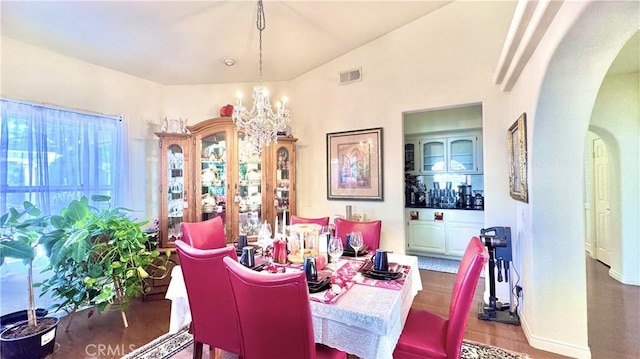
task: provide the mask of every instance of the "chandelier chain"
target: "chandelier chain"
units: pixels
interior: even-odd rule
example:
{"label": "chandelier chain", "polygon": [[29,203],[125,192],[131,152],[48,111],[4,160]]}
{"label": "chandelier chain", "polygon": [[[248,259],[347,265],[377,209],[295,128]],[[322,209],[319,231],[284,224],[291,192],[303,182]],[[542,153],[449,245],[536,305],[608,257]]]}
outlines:
{"label": "chandelier chain", "polygon": [[257,11],[256,26],[259,32],[259,81],[262,86],[263,80],[263,67],[262,44],[262,32],[266,27],[266,21],[263,4],[262,0],[258,0]]}

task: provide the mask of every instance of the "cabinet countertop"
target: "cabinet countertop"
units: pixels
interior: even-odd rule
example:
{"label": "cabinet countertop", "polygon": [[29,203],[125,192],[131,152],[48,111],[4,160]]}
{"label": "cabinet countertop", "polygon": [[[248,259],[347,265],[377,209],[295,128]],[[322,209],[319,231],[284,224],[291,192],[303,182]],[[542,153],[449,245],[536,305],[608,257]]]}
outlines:
{"label": "cabinet countertop", "polygon": [[416,205],[412,206],[410,204],[409,206],[405,206],[406,209],[428,209],[445,210],[449,210],[468,211],[483,211],[483,209],[463,208],[448,208],[432,207],[420,206]]}

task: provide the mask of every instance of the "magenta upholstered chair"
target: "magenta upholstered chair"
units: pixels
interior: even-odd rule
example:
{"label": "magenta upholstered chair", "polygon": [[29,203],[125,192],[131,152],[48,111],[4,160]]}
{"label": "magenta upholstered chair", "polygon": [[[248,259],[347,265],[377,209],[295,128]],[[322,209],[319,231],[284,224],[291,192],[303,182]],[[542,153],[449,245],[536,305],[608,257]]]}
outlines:
{"label": "magenta upholstered chair", "polygon": [[449,317],[445,318],[430,312],[419,310],[411,309],[393,355],[393,359],[436,358],[443,359],[460,358],[461,349],[464,335],[478,280],[484,265],[488,260],[489,256],[487,250],[478,237],[473,237],[467,247],[460,263],[453,289],[449,311]]}
{"label": "magenta upholstered chair", "polygon": [[381,221],[379,220],[358,222],[360,221],[351,221],[340,218],[335,218],[335,236],[341,238],[345,246],[346,244],[346,234],[356,231],[360,231],[362,234],[364,244],[368,245],[368,251],[374,251],[379,248],[381,231]]}
{"label": "magenta upholstered chair", "polygon": [[311,359],[318,358],[347,358],[346,353],[337,350],[314,342],[314,335],[307,283],[304,272],[273,274],[252,271],[230,258],[224,259],[236,304],[239,319],[243,354],[246,359],[281,358]]}
{"label": "magenta upholstered chair", "polygon": [[241,355],[241,346],[237,318],[237,313],[227,272],[222,259],[226,257],[233,261],[237,261],[236,249],[231,246],[222,248],[205,250],[197,249],[182,241],[175,241],[176,246],[187,292],[192,319],[191,328],[194,339],[194,358],[202,358],[203,343],[207,344],[212,348],[219,348],[225,351]]}
{"label": "magenta upholstered chair", "polygon": [[211,219],[200,222],[189,223],[183,222],[181,223],[181,227],[183,234],[183,241],[198,249],[212,249],[226,247],[226,242],[224,230],[224,225],[222,217],[218,216]]}
{"label": "magenta upholstered chair", "polygon": [[317,224],[323,226],[328,226],[329,224],[329,217],[311,218],[306,218],[293,215],[292,214],[290,221],[292,225],[297,224]]}

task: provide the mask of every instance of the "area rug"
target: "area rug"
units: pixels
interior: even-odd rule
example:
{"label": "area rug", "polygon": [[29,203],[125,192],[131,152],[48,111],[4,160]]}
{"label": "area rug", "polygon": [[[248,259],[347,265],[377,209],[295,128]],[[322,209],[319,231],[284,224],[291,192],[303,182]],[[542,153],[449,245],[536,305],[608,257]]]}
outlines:
{"label": "area rug", "polygon": [[[129,354],[121,358],[123,359],[168,359],[172,357],[193,344],[193,337],[188,331],[188,327],[186,327],[174,334],[166,334],[139,348]],[[507,351],[499,348],[464,340],[462,347],[461,359],[530,359],[529,355]]]}
{"label": "area rug", "polygon": [[418,256],[418,267],[421,269],[449,273],[457,273],[460,261],[441,258],[425,256]]}
{"label": "area rug", "polygon": [[[459,260],[455,260],[435,257],[425,256],[418,256],[418,266],[420,269],[440,272],[456,274],[458,270],[460,262]],[[484,271],[480,273],[480,277],[484,277]]]}

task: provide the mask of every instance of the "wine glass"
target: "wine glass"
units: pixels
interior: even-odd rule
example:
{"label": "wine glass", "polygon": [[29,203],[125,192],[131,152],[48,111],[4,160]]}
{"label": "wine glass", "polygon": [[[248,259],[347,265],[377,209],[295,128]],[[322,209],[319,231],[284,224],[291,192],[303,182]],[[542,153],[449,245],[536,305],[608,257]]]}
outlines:
{"label": "wine glass", "polygon": [[271,226],[269,222],[265,221],[264,222],[261,226],[258,237],[260,246],[261,246],[263,255],[266,253],[266,249],[272,242],[271,238],[272,232]]}
{"label": "wine glass", "polygon": [[343,246],[342,239],[338,237],[334,237],[330,239],[328,246],[328,253],[332,259],[332,263],[334,263],[334,270],[338,269],[337,263],[338,265],[338,260],[342,255],[344,250]]}
{"label": "wine glass", "polygon": [[356,259],[359,250],[363,245],[363,240],[362,233],[358,231],[354,232],[352,232],[350,241],[350,245],[354,250],[354,255]]}

